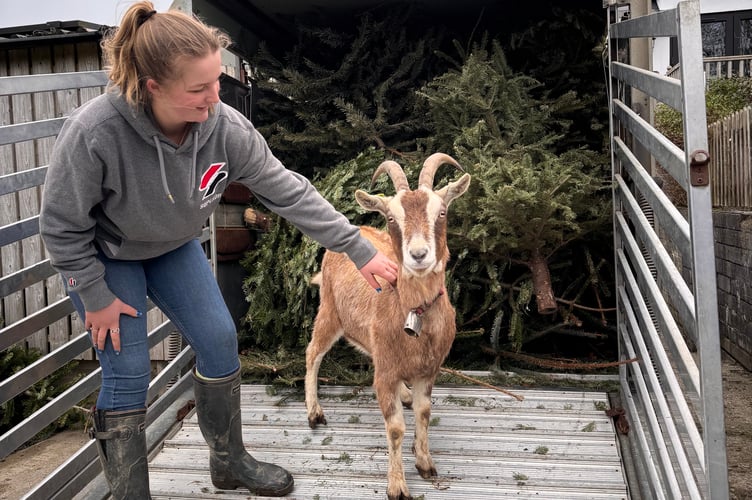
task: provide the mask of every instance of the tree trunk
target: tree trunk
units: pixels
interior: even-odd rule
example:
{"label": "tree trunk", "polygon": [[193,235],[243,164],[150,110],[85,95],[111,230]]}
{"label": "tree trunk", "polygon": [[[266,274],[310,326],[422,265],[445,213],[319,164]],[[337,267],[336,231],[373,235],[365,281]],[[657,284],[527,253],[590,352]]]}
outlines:
{"label": "tree trunk", "polygon": [[552,290],[550,272],[546,259],[540,253],[537,249],[533,253],[532,257],[528,265],[532,272],[533,290],[535,295],[539,314],[552,314],[556,312],[557,308],[555,298]]}

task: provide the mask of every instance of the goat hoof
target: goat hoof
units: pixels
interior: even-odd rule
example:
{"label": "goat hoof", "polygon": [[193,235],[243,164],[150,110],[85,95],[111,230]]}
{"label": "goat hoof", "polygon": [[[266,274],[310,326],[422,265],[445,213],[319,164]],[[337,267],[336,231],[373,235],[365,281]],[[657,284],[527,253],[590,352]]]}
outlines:
{"label": "goat hoof", "polygon": [[435,467],[431,467],[428,469],[422,469],[418,467],[416,467],[420,475],[423,479],[430,479],[438,476],[437,471]]}
{"label": "goat hoof", "polygon": [[309,426],[311,429],[315,429],[318,425],[319,424],[323,425],[327,425],[327,421],[324,415],[323,414],[319,414],[312,417],[309,417]]}
{"label": "goat hoof", "polygon": [[388,500],[413,500],[413,497],[408,494],[406,495],[401,492],[397,495],[391,495],[387,494],[387,496]]}

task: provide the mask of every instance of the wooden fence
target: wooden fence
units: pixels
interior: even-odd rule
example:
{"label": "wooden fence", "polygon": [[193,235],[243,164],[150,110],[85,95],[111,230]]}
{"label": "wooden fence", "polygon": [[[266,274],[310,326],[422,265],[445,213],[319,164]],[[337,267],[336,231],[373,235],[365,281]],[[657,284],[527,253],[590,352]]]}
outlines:
{"label": "wooden fence", "polygon": [[[26,77],[19,89],[0,90],[0,205],[0,257],[2,261],[0,272],[0,336],[9,329],[64,302],[66,295],[62,281],[57,273],[51,273],[47,256],[38,231],[38,221],[44,176],[56,136],[64,117],[77,107],[103,92],[106,79],[102,74],[94,84],[68,88],[44,87],[44,75],[82,74],[93,71],[101,72],[103,66],[98,38],[82,40],[75,37],[49,44],[43,41],[29,45],[0,44],[0,77]],[[83,322],[75,311],[48,324],[41,324],[38,330],[25,337],[21,345],[38,351],[42,355],[53,352],[84,331]],[[158,362],[170,360],[180,348],[180,336],[176,334],[151,348],[151,359]],[[151,329],[165,321],[163,314],[156,309],[148,313],[148,324]],[[87,360],[95,359],[93,348],[77,356]],[[31,132],[41,125],[44,131]]]}
{"label": "wooden fence", "polygon": [[[102,70],[35,74],[0,75],[0,164],[4,168],[0,180],[0,206],[4,219],[0,229],[0,249],[3,253],[3,273],[0,277],[0,302],[3,316],[0,328],[0,355],[13,346],[25,346],[37,348],[43,354],[33,362],[0,381],[0,406],[4,407],[19,395],[36,390],[31,388],[61,368],[73,367],[79,374],[64,391],[52,396],[46,391],[39,409],[0,436],[0,461],[25,444],[71,409],[80,408],[95,394],[101,383],[101,368],[94,363],[78,363],[82,359],[92,359],[91,343],[69,297],[65,296],[60,276],[52,267],[39,238],[39,203],[52,143],[72,107],[101,92],[108,79]],[[192,379],[190,372],[194,357],[191,347],[182,348],[177,330],[150,301],[147,306],[148,341],[156,372],[150,383],[147,399],[147,444],[152,453],[157,449],[175,424],[177,412],[188,400]],[[90,440],[24,497],[29,500],[69,499],[88,486],[101,470],[94,440]],[[199,239],[214,253],[212,230],[207,226]],[[105,486],[100,495],[86,493],[85,498],[104,500],[108,493]],[[0,49],[0,68],[7,68],[2,57],[4,53]],[[22,314],[20,318],[6,316],[7,312]],[[22,63],[27,58],[19,56],[17,60]]]}
{"label": "wooden fence", "polygon": [[708,142],[711,161],[710,169],[713,206],[723,208],[752,209],[752,106],[748,106],[730,116],[709,125],[708,130]]}

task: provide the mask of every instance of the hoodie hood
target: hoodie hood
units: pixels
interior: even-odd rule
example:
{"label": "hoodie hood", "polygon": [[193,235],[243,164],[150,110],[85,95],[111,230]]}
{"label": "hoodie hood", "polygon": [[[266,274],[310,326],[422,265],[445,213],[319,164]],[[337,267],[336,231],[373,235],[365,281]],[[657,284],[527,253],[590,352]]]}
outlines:
{"label": "hoodie hood", "polygon": [[[158,136],[162,142],[174,148],[172,144],[169,140],[157,127],[150,108],[139,110],[133,108],[121,97],[116,89],[107,92],[109,101],[118,112],[143,139],[147,143],[153,145],[153,137]],[[198,145],[199,149],[205,145],[208,140],[218,121],[219,116],[220,106],[215,106],[214,112],[210,113],[208,119],[200,123],[194,123],[191,135],[195,135],[196,130],[199,134]],[[178,149],[181,149],[187,145],[187,141]]]}
{"label": "hoodie hood", "polygon": [[194,197],[196,192],[197,164],[198,151],[209,139],[218,121],[220,106],[216,106],[204,123],[191,123],[189,131],[184,142],[177,147],[170,139],[166,137],[158,127],[150,108],[134,109],[114,90],[107,93],[111,104],[123,118],[144,141],[156,150],[159,161],[160,175],[165,196],[174,204],[175,200],[170,189],[170,185],[165,168],[165,148],[172,153],[183,153],[187,147],[192,147],[190,175],[188,179],[192,179],[192,184],[187,186],[189,197]]}

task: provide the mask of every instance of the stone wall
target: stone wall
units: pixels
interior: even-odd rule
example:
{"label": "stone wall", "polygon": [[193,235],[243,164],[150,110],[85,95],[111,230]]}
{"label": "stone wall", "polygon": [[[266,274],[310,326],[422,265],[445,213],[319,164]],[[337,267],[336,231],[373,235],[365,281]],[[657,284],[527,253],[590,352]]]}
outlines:
{"label": "stone wall", "polygon": [[752,212],[732,211],[718,211],[713,213],[718,294],[718,308],[720,325],[721,343],[724,350],[749,370],[752,370]]}

